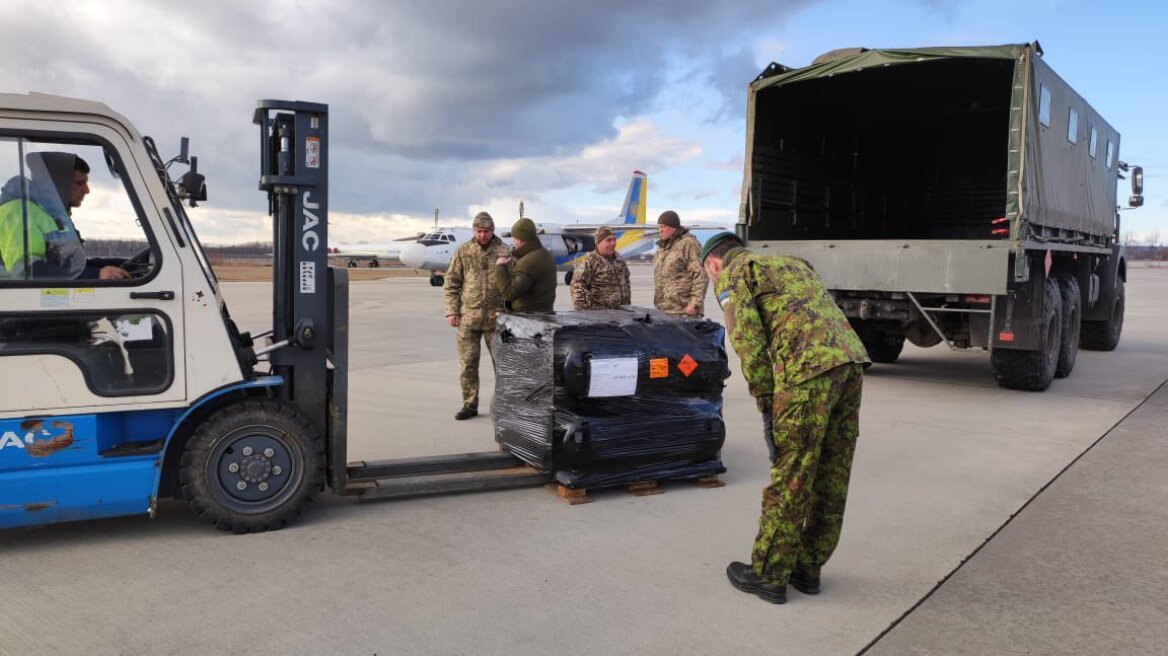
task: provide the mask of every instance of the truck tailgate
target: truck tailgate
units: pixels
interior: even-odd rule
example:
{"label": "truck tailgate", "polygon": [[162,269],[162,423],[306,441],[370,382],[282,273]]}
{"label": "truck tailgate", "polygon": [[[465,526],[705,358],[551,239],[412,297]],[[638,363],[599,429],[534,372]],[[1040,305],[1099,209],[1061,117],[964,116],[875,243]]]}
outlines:
{"label": "truck tailgate", "polygon": [[828,288],[835,290],[950,293],[959,294],[1006,294],[1009,270],[1010,242],[1003,240],[847,240],[751,241],[749,247],[756,252],[798,256],[810,262]]}

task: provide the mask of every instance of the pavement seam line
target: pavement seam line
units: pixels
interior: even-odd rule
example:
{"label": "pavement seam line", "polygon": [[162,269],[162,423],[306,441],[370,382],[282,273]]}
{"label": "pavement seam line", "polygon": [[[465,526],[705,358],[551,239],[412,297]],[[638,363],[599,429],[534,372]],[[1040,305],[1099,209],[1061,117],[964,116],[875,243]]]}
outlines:
{"label": "pavement seam line", "polygon": [[976,548],[964,558],[920,599],[899,616],[879,634],[864,646],[855,656],[862,656],[867,652],[931,597],[1000,533],[1008,526],[1037,498],[1133,414],[1139,410],[1154,396],[1168,385],[1167,379],[1155,388],[1142,400],[1126,413],[1031,496]]}

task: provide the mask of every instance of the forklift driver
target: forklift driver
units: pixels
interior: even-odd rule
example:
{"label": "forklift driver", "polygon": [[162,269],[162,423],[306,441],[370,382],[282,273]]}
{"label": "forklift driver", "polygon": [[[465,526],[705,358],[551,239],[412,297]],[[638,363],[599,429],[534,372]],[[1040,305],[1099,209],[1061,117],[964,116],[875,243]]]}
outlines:
{"label": "forklift driver", "polygon": [[[5,278],[25,278],[25,269],[29,268],[32,278],[124,280],[131,277],[121,258],[86,258],[82,241],[71,220],[72,209],[80,206],[89,191],[88,182],[90,167],[80,156],[66,152],[32,152],[25,157],[31,176],[27,181],[18,176],[12,178],[0,190],[0,262]],[[27,204],[21,191],[27,183]],[[27,211],[27,231],[24,226]]]}

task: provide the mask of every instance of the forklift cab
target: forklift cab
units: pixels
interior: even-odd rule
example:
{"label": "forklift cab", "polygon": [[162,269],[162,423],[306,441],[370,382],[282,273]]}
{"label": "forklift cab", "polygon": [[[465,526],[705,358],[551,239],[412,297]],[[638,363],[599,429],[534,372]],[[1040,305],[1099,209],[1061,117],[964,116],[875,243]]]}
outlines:
{"label": "forklift cab", "polygon": [[[0,94],[0,379],[5,393],[0,394],[0,527],[151,511],[157,495],[165,444],[182,415],[209,392],[243,382],[249,377],[236,353],[215,278],[152,141],[140,137],[127,121],[102,104],[44,95]],[[120,270],[116,277],[102,275],[103,266]]]}

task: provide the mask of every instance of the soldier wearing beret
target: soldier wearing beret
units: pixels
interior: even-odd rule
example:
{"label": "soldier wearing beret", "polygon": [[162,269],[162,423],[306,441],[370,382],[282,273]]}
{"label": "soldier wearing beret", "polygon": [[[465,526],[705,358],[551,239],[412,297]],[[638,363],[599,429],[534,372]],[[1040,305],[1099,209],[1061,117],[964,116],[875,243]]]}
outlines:
{"label": "soldier wearing beret", "polygon": [[864,365],[871,363],[861,342],[809,263],[797,257],[765,256],[749,252],[732,232],[722,232],[708,240],[700,255],[704,270],[715,286],[715,295],[724,312],[727,334],[741,361],[743,375],[762,415],[771,464],[771,483],[764,489],[761,516],[750,563],[732,562],[726,573],[734,587],[774,603],[785,603],[787,584],[806,594],[819,593],[820,571],[839,542],[858,427]]}

